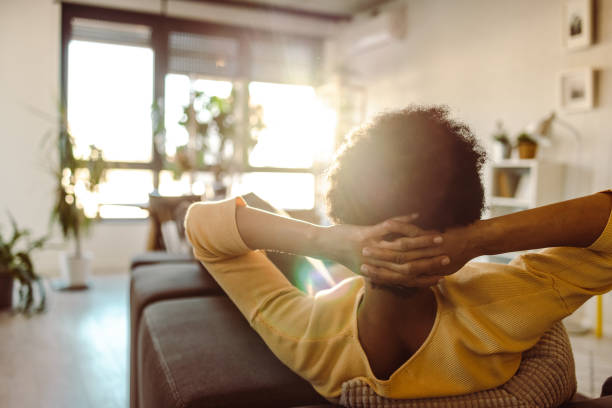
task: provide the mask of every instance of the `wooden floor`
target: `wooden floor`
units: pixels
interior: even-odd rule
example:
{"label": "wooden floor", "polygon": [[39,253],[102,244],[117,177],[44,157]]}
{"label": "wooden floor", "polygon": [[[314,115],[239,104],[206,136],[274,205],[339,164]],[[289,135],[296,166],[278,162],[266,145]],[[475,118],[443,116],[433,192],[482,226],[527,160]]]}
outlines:
{"label": "wooden floor", "polygon": [[77,292],[56,292],[48,289],[49,302],[47,313],[29,318],[0,313],[0,407],[7,408],[72,407],[127,408],[127,325],[128,275],[108,275],[94,278],[92,290]]}
{"label": "wooden floor", "polygon": [[[13,408],[66,407],[127,408],[128,377],[127,369],[128,275],[107,275],[94,278],[92,289],[81,292],[59,292],[49,291],[49,309],[47,313],[29,318],[14,316],[6,312],[0,313],[0,407]],[[576,363],[576,369],[580,392],[590,396],[598,396],[603,380],[612,374],[612,338],[597,340],[591,335],[572,337]]]}

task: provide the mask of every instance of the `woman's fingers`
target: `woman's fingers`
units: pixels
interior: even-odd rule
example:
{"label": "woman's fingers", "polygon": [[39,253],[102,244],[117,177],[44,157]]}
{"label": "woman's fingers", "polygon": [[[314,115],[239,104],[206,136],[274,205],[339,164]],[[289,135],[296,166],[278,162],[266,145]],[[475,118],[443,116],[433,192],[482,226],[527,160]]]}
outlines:
{"label": "woman's fingers", "polygon": [[432,233],[429,231],[425,231],[410,223],[415,220],[418,216],[416,213],[411,215],[391,218],[377,224],[373,225],[367,235],[371,238],[381,238],[389,234],[393,234],[393,233],[406,236],[415,237],[428,233]]}
{"label": "woman's fingers", "polygon": [[369,247],[363,249],[374,250],[378,247],[383,249],[397,251],[406,251],[423,248],[434,247],[441,245],[443,242],[442,236],[435,234],[437,235],[427,235],[410,238],[411,237],[406,237],[398,238],[392,241],[380,241],[376,243],[376,247]]}
{"label": "woman's fingers", "polygon": [[370,258],[365,259],[364,262],[365,267],[371,266],[388,270],[393,272],[411,276],[426,275],[441,275],[440,269],[446,266],[450,263],[450,258],[445,255],[440,255],[427,258],[410,261],[403,263],[398,263],[390,261],[382,261],[378,259]]}
{"label": "woman's fingers", "polygon": [[450,273],[456,272],[453,270],[443,273],[440,269],[450,264],[450,258],[446,255],[443,255],[435,257],[417,260],[410,262],[411,268],[411,273],[418,275],[446,275]]}
{"label": "woman's fingers", "polygon": [[416,225],[396,220],[397,219],[390,219],[384,222],[387,228],[389,233],[395,233],[403,235],[409,237],[416,237],[424,234],[424,231],[418,227]]}
{"label": "woman's fingers", "polygon": [[388,269],[371,265],[363,265],[361,269],[362,275],[379,284],[396,285],[401,285],[411,287],[428,287],[434,285],[441,280],[444,276],[436,275],[425,275],[415,276],[412,274],[408,275],[390,270]]}
{"label": "woman's fingers", "polygon": [[435,247],[420,249],[404,252],[394,251],[376,248],[364,248],[361,254],[365,257],[366,263],[372,263],[376,266],[381,266],[395,270],[397,270],[393,268],[407,266],[412,261],[425,258],[430,258],[445,254],[443,248],[439,247]]}

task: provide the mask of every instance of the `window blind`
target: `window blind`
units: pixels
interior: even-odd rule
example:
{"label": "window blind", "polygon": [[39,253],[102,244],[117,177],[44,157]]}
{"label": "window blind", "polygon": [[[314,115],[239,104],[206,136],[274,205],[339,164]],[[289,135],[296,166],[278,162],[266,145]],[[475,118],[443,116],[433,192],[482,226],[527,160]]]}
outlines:
{"label": "window blind", "polygon": [[128,24],[111,22],[81,18],[74,18],[71,22],[72,39],[76,40],[87,41],[111,43],[124,45],[141,46],[149,47],[151,42],[151,28],[143,25]]}
{"label": "window blind", "polygon": [[193,74],[197,74],[227,77],[236,77],[239,72],[239,41],[235,38],[206,35],[182,32],[170,32],[169,37],[169,71],[174,73]]}
{"label": "window blind", "polygon": [[304,41],[279,35],[265,38],[253,38],[249,39],[250,69],[250,79],[263,82],[277,82],[301,84],[313,84],[316,78],[317,50],[313,43],[309,41]]}

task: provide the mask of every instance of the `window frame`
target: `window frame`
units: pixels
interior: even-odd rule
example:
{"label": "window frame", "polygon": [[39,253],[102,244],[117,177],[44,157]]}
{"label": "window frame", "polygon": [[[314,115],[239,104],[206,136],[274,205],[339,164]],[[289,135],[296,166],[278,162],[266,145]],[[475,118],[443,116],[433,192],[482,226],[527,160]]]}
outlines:
{"label": "window frame", "polygon": [[[245,94],[241,101],[241,109],[248,110],[249,97],[248,84],[256,79],[250,77],[250,64],[248,39],[255,36],[260,39],[273,39],[279,34],[274,31],[166,16],[164,15],[62,2],[61,7],[60,90],[60,106],[67,106],[68,68],[68,47],[72,37],[72,19],[79,18],[118,23],[144,25],[151,29],[151,48],[154,54],[153,98],[161,109],[161,120],[164,120],[165,83],[166,75],[172,73],[168,70],[169,54],[169,37],[171,32],[176,31],[207,35],[218,35],[237,39],[239,43],[238,75],[222,79],[234,82],[243,81]],[[152,153],[150,162],[108,161],[109,169],[150,170],[153,174],[153,193],[159,190],[160,172],[165,170],[163,154],[158,150],[152,133]],[[282,33],[283,37],[290,38],[309,44],[313,51],[314,58],[311,75],[312,81],[299,83],[280,80],[276,83],[294,84],[316,86],[320,84],[322,67],[323,43],[322,38]],[[317,177],[321,171],[316,165],[308,168],[254,167],[249,164],[247,155],[243,154],[243,162],[239,171],[246,173],[266,172],[291,173],[310,173]],[[207,172],[211,171],[211,166],[205,165],[194,170]],[[118,221],[114,218],[104,218],[103,220]]]}

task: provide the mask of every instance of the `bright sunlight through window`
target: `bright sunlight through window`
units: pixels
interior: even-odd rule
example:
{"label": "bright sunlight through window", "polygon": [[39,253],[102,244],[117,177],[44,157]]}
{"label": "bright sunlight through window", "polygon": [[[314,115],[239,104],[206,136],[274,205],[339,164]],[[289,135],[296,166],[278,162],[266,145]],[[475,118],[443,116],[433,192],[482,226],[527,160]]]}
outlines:
{"label": "bright sunlight through window", "polygon": [[105,159],[111,161],[146,162],[151,160],[152,150],[152,139],[151,106],[153,99],[153,51],[149,48],[79,41],[71,41],[69,46],[68,77],[68,121],[76,143],[76,154],[81,157],[86,155],[92,143],[103,150]]}
{"label": "bright sunlight through window", "polygon": [[[152,132],[151,109],[153,98],[153,52],[151,48],[72,40],[69,45],[68,76],[68,121],[75,140],[77,156],[85,158],[92,144],[102,149],[106,161],[150,163],[152,159]],[[336,120],[335,113],[319,101],[312,86],[251,82],[249,86],[250,106],[261,106],[265,127],[259,134],[259,139],[249,158],[249,164],[254,167],[277,167],[278,172],[247,173],[233,176],[231,191],[237,194],[253,191],[276,206],[289,209],[305,209],[314,207],[315,191],[315,177],[308,172],[300,173],[282,172],[282,168],[308,168],[328,162],[332,155]],[[148,215],[140,206],[148,201],[148,195],[153,189],[153,170],[114,169],[108,171],[107,180],[100,185],[99,192],[93,194],[80,187],[78,195],[88,215],[95,216],[98,212],[102,218],[144,218]],[[201,91],[210,96],[228,97],[233,86],[231,81],[215,80],[179,74],[167,74],[165,82],[165,124],[166,128],[165,149],[168,156],[173,157],[177,147],[187,143],[188,135],[185,127],[179,124],[192,90]],[[208,190],[212,182],[212,174],[199,172],[192,176],[183,175],[180,180],[174,180],[170,172],[161,171],[159,193],[163,195],[201,194]]]}
{"label": "bright sunlight through window", "polygon": [[263,109],[263,121],[266,127],[262,131],[257,145],[254,149],[249,159],[251,165],[257,167],[311,168],[316,162],[327,162],[333,153],[336,118],[335,113],[330,109],[325,107],[317,98],[314,88],[309,86],[253,82],[249,84],[250,101],[252,105],[261,105]]}
{"label": "bright sunlight through window", "polygon": [[[151,106],[153,98],[153,51],[149,48],[72,40],[69,45],[68,76],[68,104],[67,108],[68,122],[75,141],[75,154],[79,157],[85,157],[89,151],[89,145],[95,145],[103,150],[104,158],[108,161],[139,162],[150,162],[152,155],[152,135]],[[138,206],[148,201],[148,195],[153,189],[153,173],[147,170],[108,170],[105,182],[100,185],[98,193],[89,193],[83,185],[77,185],[77,194],[87,215],[93,217],[98,213],[103,218],[146,218],[149,214]]]}

